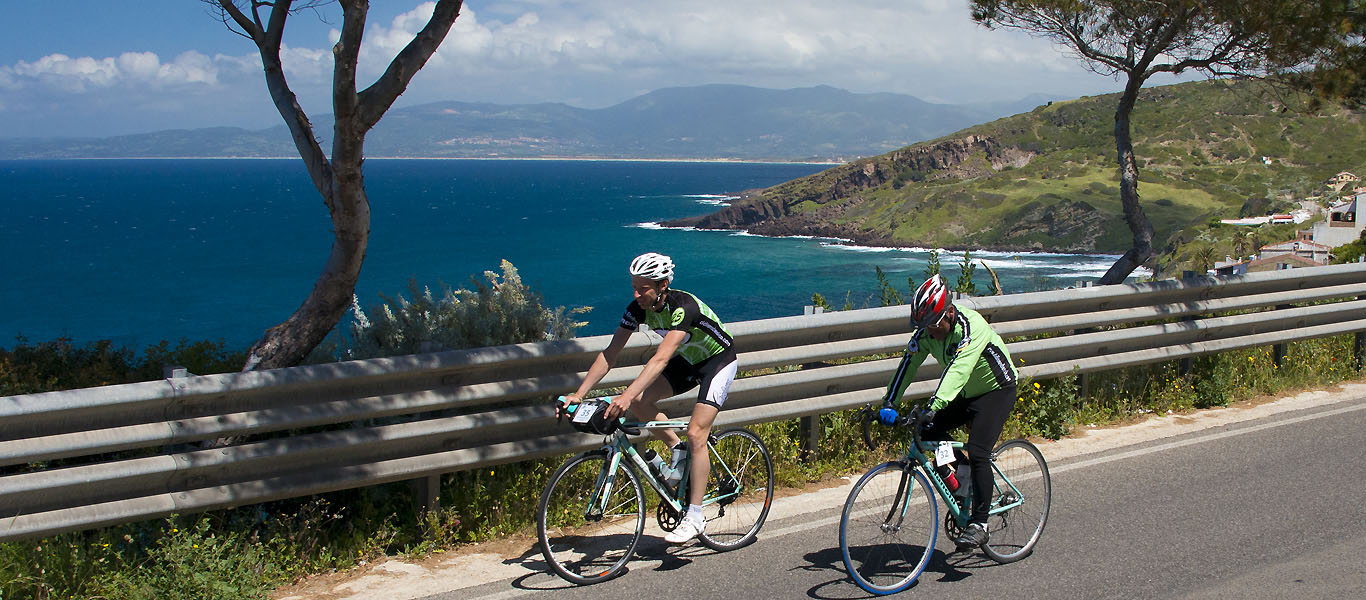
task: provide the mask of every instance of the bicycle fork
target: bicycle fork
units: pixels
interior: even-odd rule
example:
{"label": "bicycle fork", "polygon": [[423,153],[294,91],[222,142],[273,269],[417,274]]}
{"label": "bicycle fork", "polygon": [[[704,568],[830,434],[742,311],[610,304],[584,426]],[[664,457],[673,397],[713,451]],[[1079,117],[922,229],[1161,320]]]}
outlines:
{"label": "bicycle fork", "polygon": [[880,527],[883,533],[891,533],[899,531],[904,520],[909,500],[909,492],[908,488],[913,478],[913,470],[903,467],[897,491],[894,496],[896,500],[890,508]]}
{"label": "bicycle fork", "polygon": [[591,522],[601,520],[608,510],[611,496],[611,492],[615,482],[615,473],[620,461],[620,454],[616,452],[611,452],[603,468],[599,473],[594,485],[590,502],[586,505],[584,517],[585,521]]}

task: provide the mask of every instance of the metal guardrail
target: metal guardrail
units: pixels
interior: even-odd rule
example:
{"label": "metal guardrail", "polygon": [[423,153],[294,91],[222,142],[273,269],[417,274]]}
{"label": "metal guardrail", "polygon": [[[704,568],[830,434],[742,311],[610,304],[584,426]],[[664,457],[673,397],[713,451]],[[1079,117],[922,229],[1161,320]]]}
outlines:
{"label": "metal guardrail", "polygon": [[[576,451],[596,445],[598,439],[557,426],[547,398],[576,389],[584,371],[610,336],[221,375],[176,377],[161,381],[0,398],[0,542],[397,481],[429,479],[444,473]],[[1218,278],[1203,278],[964,299],[958,303],[983,312],[1009,343],[1024,376],[1044,379],[1340,334],[1366,331],[1366,265],[1356,264]],[[909,333],[904,307],[890,307],[731,323],[743,371],[763,373],[736,380],[717,424],[732,425],[792,419],[857,407],[880,398]],[[652,353],[658,338],[644,333],[633,338],[601,388],[629,384]],[[930,395],[939,372],[931,358],[906,392],[910,398]],[[664,411],[676,415],[689,411],[693,400],[686,395],[661,402]],[[202,441],[244,439],[244,444],[200,448]],[[884,354],[889,358],[830,365],[831,361]]]}

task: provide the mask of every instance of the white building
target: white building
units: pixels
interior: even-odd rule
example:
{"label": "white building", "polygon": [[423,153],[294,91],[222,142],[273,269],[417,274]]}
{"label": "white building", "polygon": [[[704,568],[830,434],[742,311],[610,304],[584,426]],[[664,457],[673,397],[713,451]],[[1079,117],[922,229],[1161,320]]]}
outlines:
{"label": "white building", "polygon": [[1330,207],[1327,221],[1315,224],[1312,231],[1313,241],[1331,247],[1337,247],[1360,239],[1363,229],[1363,223],[1357,219],[1358,206],[1366,201],[1366,193],[1356,195],[1349,201]]}

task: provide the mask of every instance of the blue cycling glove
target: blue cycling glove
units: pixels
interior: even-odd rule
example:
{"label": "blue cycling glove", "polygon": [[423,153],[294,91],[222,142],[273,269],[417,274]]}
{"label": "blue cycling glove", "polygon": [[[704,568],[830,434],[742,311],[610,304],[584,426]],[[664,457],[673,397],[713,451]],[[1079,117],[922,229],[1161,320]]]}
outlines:
{"label": "blue cycling glove", "polygon": [[899,413],[893,408],[889,406],[885,406],[878,411],[878,420],[884,425],[890,426],[895,425]]}

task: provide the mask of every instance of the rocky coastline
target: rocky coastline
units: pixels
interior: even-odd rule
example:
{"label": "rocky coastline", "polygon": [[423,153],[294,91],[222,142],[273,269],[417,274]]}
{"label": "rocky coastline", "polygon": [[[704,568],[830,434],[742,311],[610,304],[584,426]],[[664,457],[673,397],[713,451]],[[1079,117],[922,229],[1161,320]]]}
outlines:
{"label": "rocky coastline", "polygon": [[[1007,252],[1039,252],[1094,253],[1115,251],[1095,246],[1106,225],[1104,216],[1085,202],[1063,202],[1047,206],[1023,207],[1017,219],[997,225],[1000,243],[957,243],[923,239],[895,238],[890,230],[866,224],[861,218],[851,218],[874,190],[911,181],[981,177],[1004,169],[1026,166],[1035,154],[1002,144],[989,136],[969,135],[917,146],[835,167],[807,177],[768,188],[745,191],[734,203],[710,214],[661,222],[664,227],[746,231],[751,234],[772,237],[808,236],[846,240],[852,245],[892,248],[940,248],[951,251],[980,250]],[[1052,245],[1046,246],[1040,239],[1048,240]]]}

